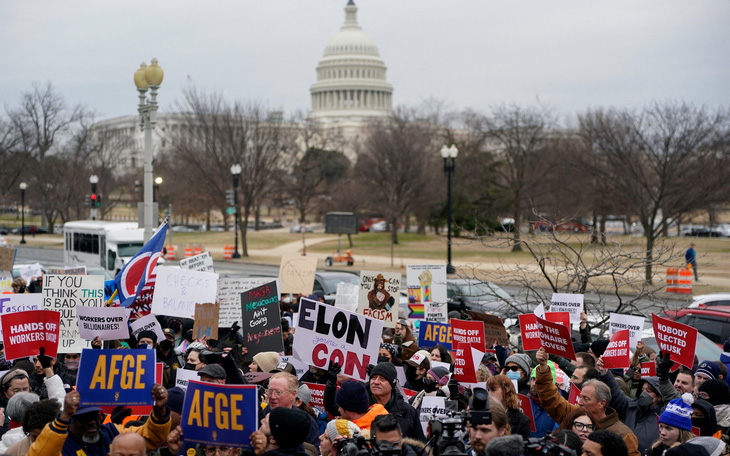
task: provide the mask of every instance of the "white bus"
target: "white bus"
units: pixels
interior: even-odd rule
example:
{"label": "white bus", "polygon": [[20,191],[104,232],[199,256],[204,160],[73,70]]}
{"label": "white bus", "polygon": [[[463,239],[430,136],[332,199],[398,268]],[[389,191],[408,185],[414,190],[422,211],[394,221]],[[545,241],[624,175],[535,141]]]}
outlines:
{"label": "white bus", "polygon": [[66,222],[63,227],[64,233],[64,265],[69,266],[84,266],[103,269],[113,276],[121,270],[125,263],[141,249],[144,243],[144,228],[139,228],[136,222],[119,222],[92,220]]}

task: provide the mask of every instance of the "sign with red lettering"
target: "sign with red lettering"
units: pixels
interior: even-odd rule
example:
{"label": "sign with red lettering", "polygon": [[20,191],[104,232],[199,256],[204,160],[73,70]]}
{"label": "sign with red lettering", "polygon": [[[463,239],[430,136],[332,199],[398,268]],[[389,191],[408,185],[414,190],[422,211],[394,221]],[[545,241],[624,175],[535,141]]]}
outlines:
{"label": "sign with red lettering", "polygon": [[530,428],[532,432],[536,432],[534,417],[530,401],[528,397],[524,395],[518,394],[519,404],[520,411],[527,416],[530,422]]}
{"label": "sign with red lettering", "polygon": [[3,341],[5,349],[5,357],[8,361],[20,358],[39,355],[42,346],[46,356],[55,357],[57,353],[60,321],[60,312],[48,310],[30,310],[3,315],[1,320]]}
{"label": "sign with red lettering", "polygon": [[580,397],[581,391],[575,384],[571,384],[570,389],[568,401],[570,404],[579,405],[580,403]]}
{"label": "sign with red lettering", "polygon": [[308,405],[312,407],[316,407],[321,410],[325,410],[324,403],[324,391],[325,385],[306,382],[301,382],[309,387],[311,395],[311,399]]}
{"label": "sign with red lettering", "polygon": [[475,361],[479,362],[482,359],[475,360],[472,352],[472,348],[483,354],[486,348],[483,322],[479,321],[471,321],[451,319],[452,333],[452,346],[455,352],[454,369],[454,378],[461,382],[470,383],[476,383],[476,374]]}
{"label": "sign with red lettering", "polygon": [[607,347],[602,356],[604,369],[627,368],[630,366],[630,359],[629,342],[630,336],[628,328],[614,333]]}
{"label": "sign with red lettering", "polygon": [[276,280],[248,290],[241,293],[241,300],[243,345],[249,349],[244,361],[250,361],[255,354],[269,351],[280,352],[284,351],[283,339],[281,329],[281,317],[279,305],[279,295]]}
{"label": "sign with red lettering", "polygon": [[557,312],[545,312],[545,319],[552,322],[561,324],[570,328],[571,324],[570,320],[571,316],[570,312],[559,311],[561,312],[555,311]]}
{"label": "sign with red lettering", "polygon": [[698,330],[691,327],[671,320],[662,318],[652,313],[652,320],[654,332],[659,349],[666,353],[670,353],[670,357],[674,362],[685,366],[691,368],[693,364]]}
{"label": "sign with red lettering", "polygon": [[570,332],[570,327],[562,324],[553,322],[535,316],[539,332],[542,346],[548,352],[562,357],[567,359],[576,360]]}
{"label": "sign with red lettering", "polygon": [[417,391],[412,390],[405,388],[403,388],[403,392],[406,397],[405,398],[406,400],[410,400],[411,398],[417,394]]}
{"label": "sign with red lettering", "polygon": [[656,376],[656,362],[654,361],[650,361],[648,362],[642,362],[640,366],[641,372],[641,378],[644,378]]}
{"label": "sign with red lettering", "polygon": [[522,314],[518,316],[519,319],[523,350],[525,351],[538,350],[541,346],[540,336],[536,321],[536,316],[533,314]]}
{"label": "sign with red lettering", "polygon": [[382,321],[386,327],[395,328],[398,316],[401,281],[401,273],[382,273],[370,271],[361,271],[360,276],[360,288],[358,298],[358,313]]}
{"label": "sign with red lettering", "polygon": [[296,342],[293,348],[293,356],[305,363],[326,370],[332,362],[337,362],[342,368],[342,374],[358,380],[365,381],[367,377],[367,367],[371,364],[377,364],[378,355],[383,326],[382,321],[308,299],[301,298],[296,328]]}

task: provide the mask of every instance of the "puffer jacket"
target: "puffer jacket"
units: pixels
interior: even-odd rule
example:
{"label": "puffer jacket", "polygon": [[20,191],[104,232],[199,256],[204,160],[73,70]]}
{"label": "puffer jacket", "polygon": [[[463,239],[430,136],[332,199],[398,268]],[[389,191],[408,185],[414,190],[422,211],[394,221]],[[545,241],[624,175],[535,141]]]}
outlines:
{"label": "puffer jacket", "polygon": [[[406,402],[401,395],[399,390],[394,387],[392,391],[390,400],[385,404],[383,404],[388,413],[394,415],[398,420],[401,430],[403,436],[418,440],[425,441],[425,438],[421,424],[419,415],[415,408]],[[367,389],[371,405],[378,403],[370,391],[370,387],[368,383]]]}

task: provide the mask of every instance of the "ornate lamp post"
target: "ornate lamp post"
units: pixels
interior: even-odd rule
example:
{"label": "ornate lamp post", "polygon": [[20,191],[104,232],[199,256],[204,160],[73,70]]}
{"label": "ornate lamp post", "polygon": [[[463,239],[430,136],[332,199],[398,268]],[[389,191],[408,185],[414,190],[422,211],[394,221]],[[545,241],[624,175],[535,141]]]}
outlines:
{"label": "ornate lamp post", "polygon": [[25,229],[24,218],[25,208],[24,201],[25,195],[25,191],[27,188],[27,182],[21,182],[19,186],[21,193],[21,239],[20,244],[26,244],[25,237],[24,239]]}
{"label": "ornate lamp post", "polygon": [[92,175],[89,179],[91,186],[91,206],[90,215],[92,220],[96,220],[97,216],[97,207],[98,199],[97,190],[98,176]]}
{"label": "ornate lamp post", "polygon": [[444,171],[447,177],[447,273],[451,274],[455,273],[455,269],[452,264],[452,187],[451,180],[455,167],[455,160],[458,154],[458,150],[452,143],[451,147],[443,146],[440,152],[444,162]]}
{"label": "ornate lamp post", "polygon": [[[134,74],[134,81],[139,93],[139,103],[138,110],[140,117],[140,126],[144,133],[144,177],[143,181],[144,193],[143,203],[144,235],[145,244],[152,237],[153,199],[152,177],[153,173],[152,154],[152,131],[156,124],[156,117],[158,106],[156,99],[157,91],[164,77],[164,72],[158,65],[157,59],[153,58],[149,67],[144,62]],[[151,97],[147,100],[146,93],[149,88]]]}
{"label": "ornate lamp post", "polygon": [[233,254],[232,253],[232,258],[241,258],[238,248],[238,233],[239,213],[238,194],[239,178],[242,171],[242,168],[240,164],[233,164],[230,169],[233,181],[235,216],[234,220],[235,246],[235,250]]}

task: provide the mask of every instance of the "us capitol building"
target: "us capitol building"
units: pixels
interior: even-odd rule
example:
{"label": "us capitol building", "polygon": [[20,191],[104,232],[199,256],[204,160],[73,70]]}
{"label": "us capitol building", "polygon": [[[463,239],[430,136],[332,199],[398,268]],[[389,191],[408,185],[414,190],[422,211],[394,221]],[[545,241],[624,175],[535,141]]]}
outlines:
{"label": "us capitol building", "polygon": [[[325,47],[323,56],[316,68],[317,81],[311,86],[311,106],[310,119],[318,121],[326,128],[338,128],[349,142],[357,140],[368,120],[392,115],[392,85],[386,81],[386,67],[372,38],[365,33],[357,22],[357,7],[352,0],[345,6],[345,20],[339,31],[329,39]],[[126,149],[121,155],[116,168],[121,172],[131,171],[143,165],[143,133],[138,126],[139,120],[138,115],[129,115],[96,122],[93,127],[94,133],[114,138],[130,138],[132,146]],[[157,125],[153,133],[153,150],[155,154],[169,146],[163,138],[173,133],[180,127],[175,113],[165,113],[159,112]],[[351,149],[347,155],[353,159]]]}

